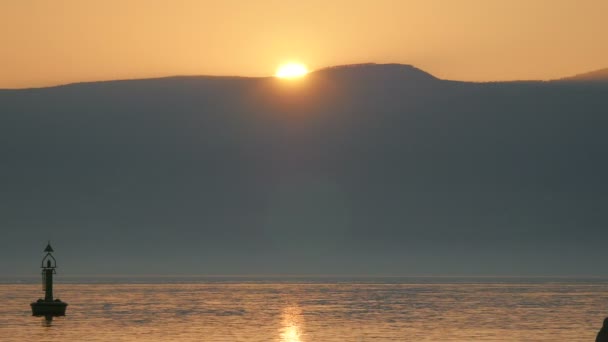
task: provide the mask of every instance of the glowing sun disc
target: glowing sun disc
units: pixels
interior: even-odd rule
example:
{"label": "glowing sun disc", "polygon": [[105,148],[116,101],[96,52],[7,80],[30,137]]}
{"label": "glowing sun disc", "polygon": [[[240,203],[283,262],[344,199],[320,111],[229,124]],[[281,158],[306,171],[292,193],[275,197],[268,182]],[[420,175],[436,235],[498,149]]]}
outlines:
{"label": "glowing sun disc", "polygon": [[297,78],[306,75],[308,71],[305,65],[298,63],[289,63],[280,66],[277,70],[275,76],[281,78]]}

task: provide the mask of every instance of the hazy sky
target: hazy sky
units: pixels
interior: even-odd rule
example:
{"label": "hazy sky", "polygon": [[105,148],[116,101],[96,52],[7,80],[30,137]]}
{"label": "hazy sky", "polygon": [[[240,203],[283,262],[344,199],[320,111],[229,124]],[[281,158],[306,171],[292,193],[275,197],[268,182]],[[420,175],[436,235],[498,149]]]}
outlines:
{"label": "hazy sky", "polygon": [[16,88],[84,81],[148,77],[182,74],[203,74],[261,76],[272,75],[279,64],[291,60],[301,61],[313,69],[334,65],[365,62],[389,62],[413,64],[442,78],[465,80],[549,79],[608,67],[608,46],[605,42],[608,31],[608,0],[463,0],[455,1],[433,0],[376,0],[372,1],[340,0],[277,1],[119,0],[90,1],[74,0],[2,0],[0,6],[0,88]]}

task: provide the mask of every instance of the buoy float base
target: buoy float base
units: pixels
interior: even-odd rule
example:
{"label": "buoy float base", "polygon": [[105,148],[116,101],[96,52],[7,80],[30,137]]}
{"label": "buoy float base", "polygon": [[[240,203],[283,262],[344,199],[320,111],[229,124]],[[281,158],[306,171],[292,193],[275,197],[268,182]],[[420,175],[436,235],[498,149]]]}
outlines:
{"label": "buoy float base", "polygon": [[45,316],[49,315],[54,316],[65,316],[66,308],[68,304],[59,300],[49,301],[45,301],[41,299],[36,302],[31,303],[32,313],[33,316]]}

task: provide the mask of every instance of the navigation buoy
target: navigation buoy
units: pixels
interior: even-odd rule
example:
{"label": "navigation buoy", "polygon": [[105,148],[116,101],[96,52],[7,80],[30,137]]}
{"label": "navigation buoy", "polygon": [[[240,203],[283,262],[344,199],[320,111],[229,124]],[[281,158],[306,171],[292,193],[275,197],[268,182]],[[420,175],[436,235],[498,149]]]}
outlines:
{"label": "navigation buoy", "polygon": [[58,299],[53,299],[53,275],[56,274],[56,266],[57,268],[56,260],[52,254],[54,251],[49,242],[44,251],[46,254],[43,258],[41,263],[42,273],[42,286],[45,293],[44,299],[39,299],[35,302],[31,303],[32,313],[33,316],[64,316],[68,304]]}

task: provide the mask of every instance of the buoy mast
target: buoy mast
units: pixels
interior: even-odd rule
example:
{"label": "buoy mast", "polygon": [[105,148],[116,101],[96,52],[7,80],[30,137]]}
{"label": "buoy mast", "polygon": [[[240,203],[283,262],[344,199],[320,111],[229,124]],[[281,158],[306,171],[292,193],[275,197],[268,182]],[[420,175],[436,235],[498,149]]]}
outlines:
{"label": "buoy mast", "polygon": [[42,272],[42,279],[43,291],[45,291],[45,301],[53,302],[53,274],[57,273],[55,272],[56,265],[56,261],[51,253],[54,252],[49,242],[46,247],[44,251],[47,253],[43,259],[41,264]]}

